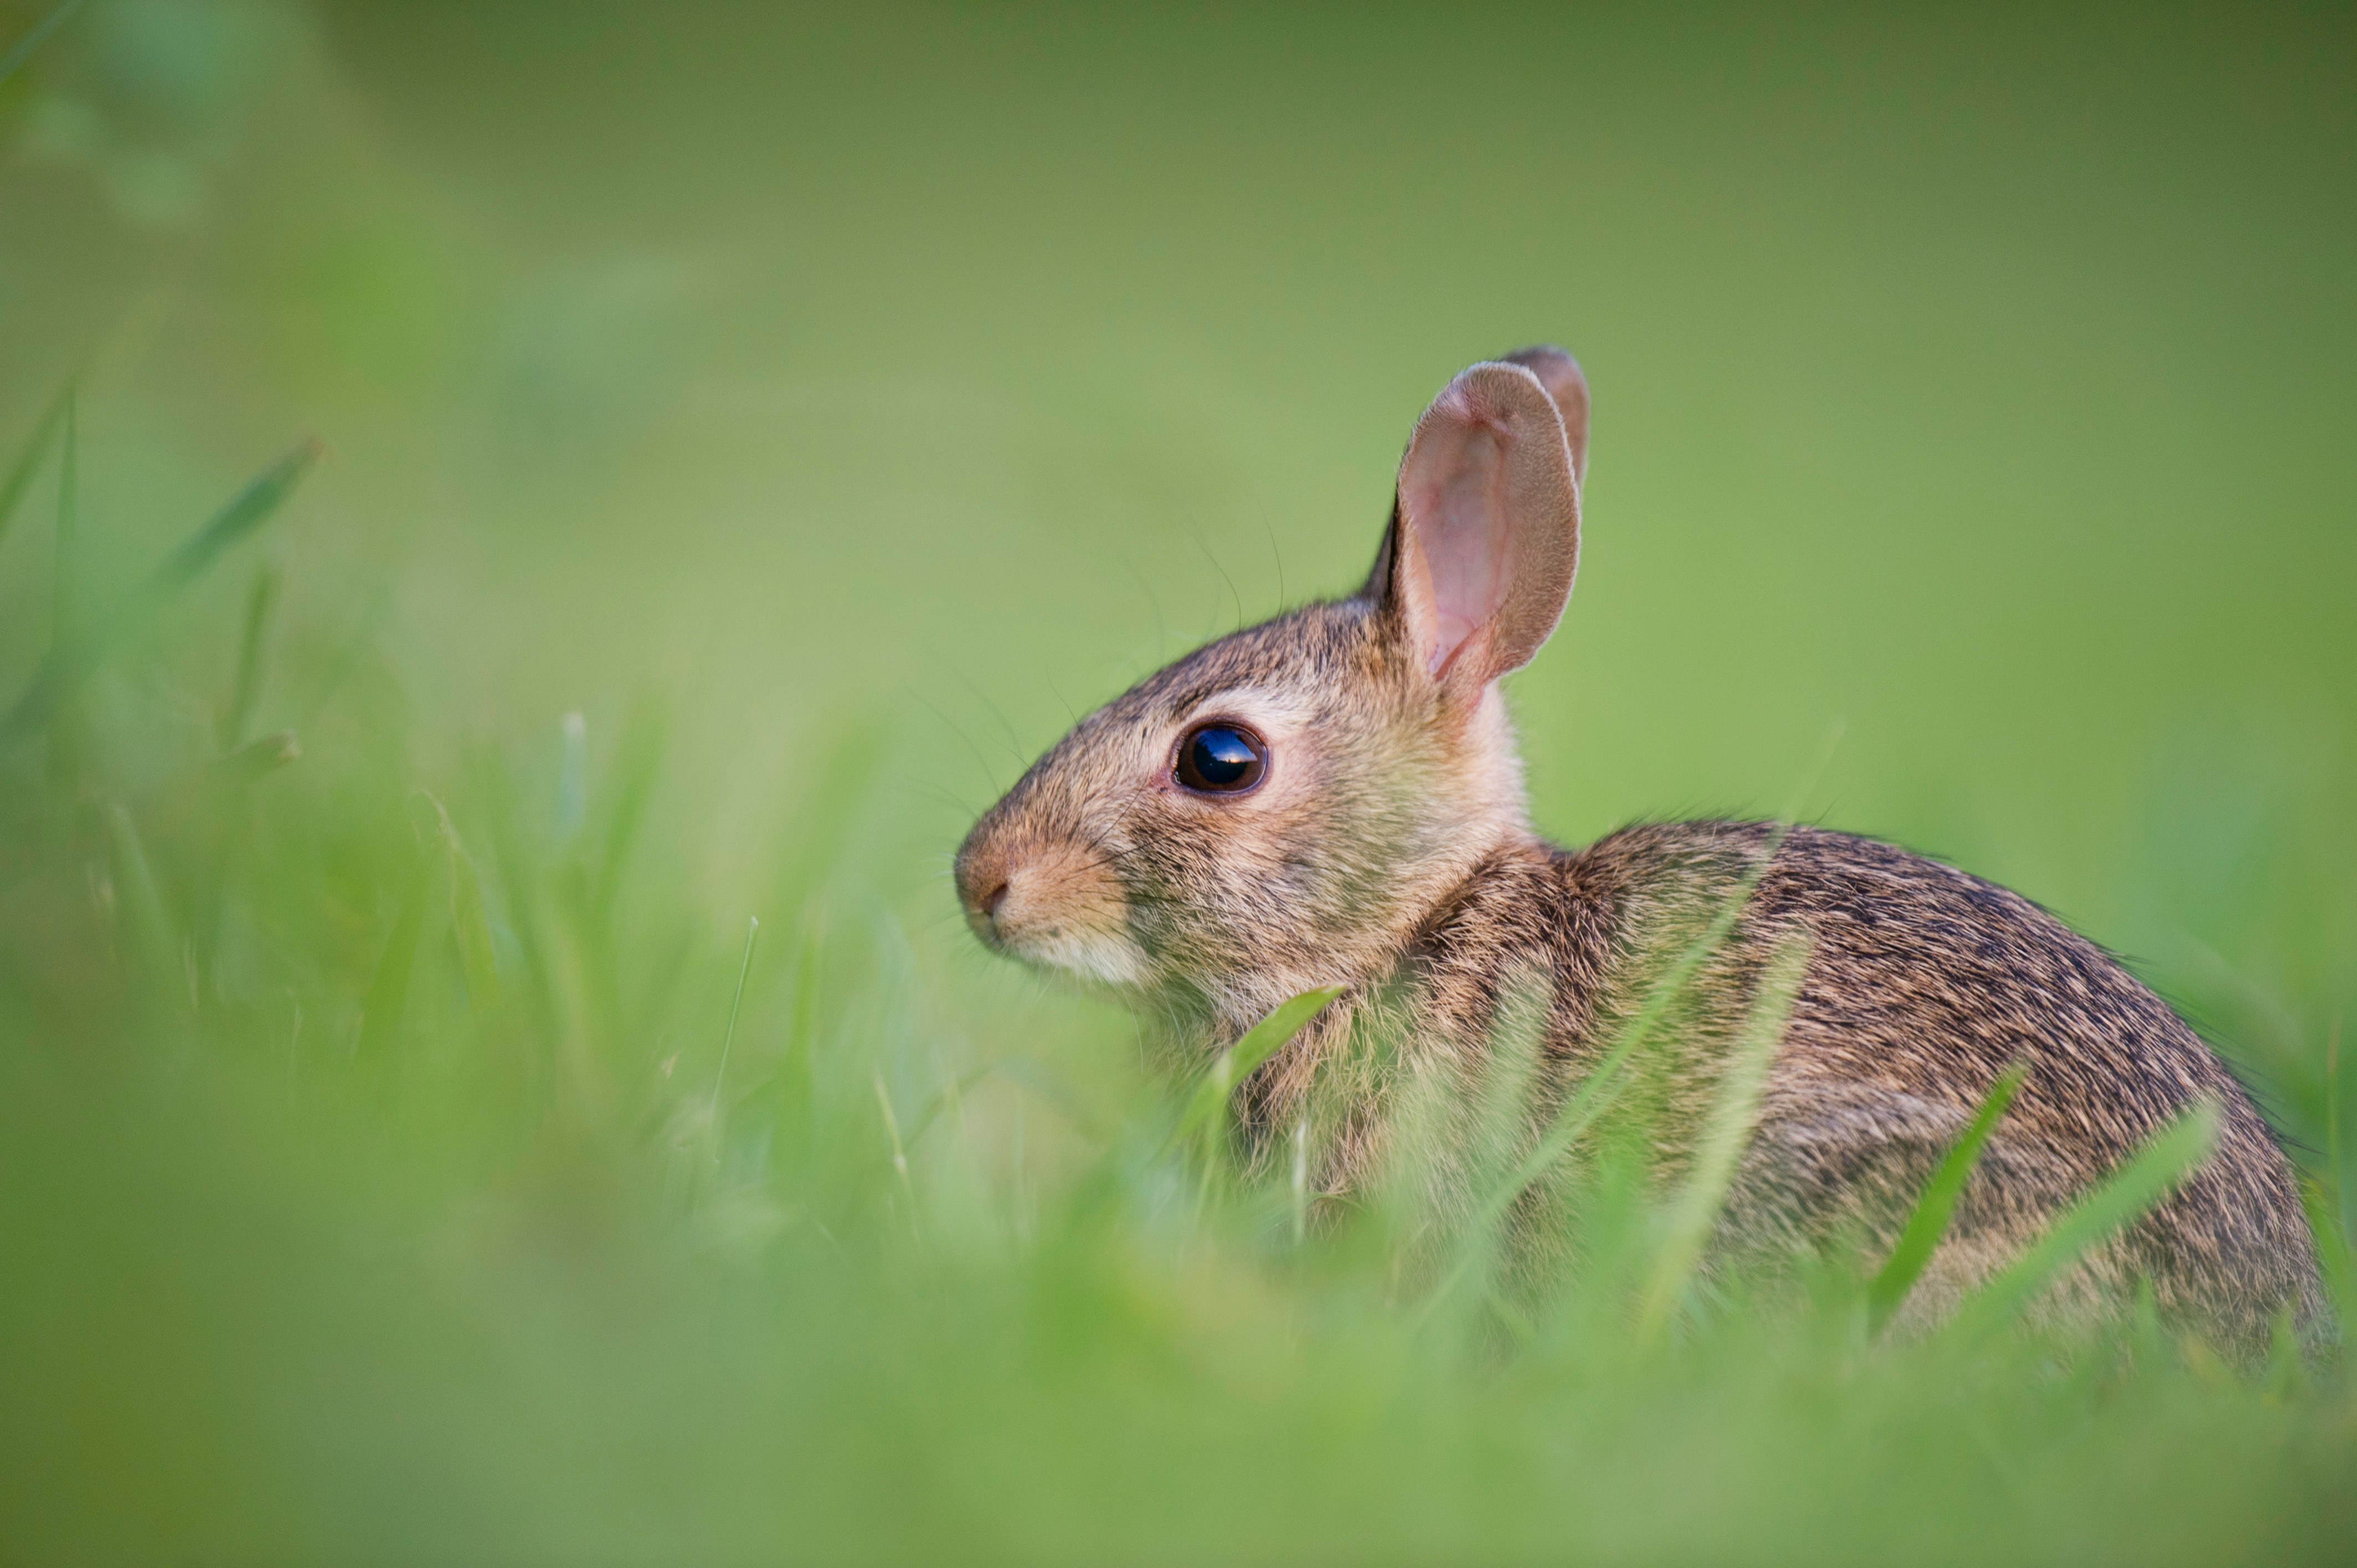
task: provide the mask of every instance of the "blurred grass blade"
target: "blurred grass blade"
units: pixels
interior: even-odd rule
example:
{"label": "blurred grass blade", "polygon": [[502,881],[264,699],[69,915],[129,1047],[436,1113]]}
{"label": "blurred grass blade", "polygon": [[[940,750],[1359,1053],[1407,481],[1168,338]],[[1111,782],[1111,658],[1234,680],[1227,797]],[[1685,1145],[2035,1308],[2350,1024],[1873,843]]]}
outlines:
{"label": "blurred grass blade", "polygon": [[1799,821],[1810,797],[1837,752],[1846,731],[1846,716],[1836,714],[1829,723],[1825,736],[1810,765],[1795,782],[1793,791],[1785,810],[1777,820],[1780,831],[1777,835],[1780,843],[1783,832]]}
{"label": "blurred grass blade", "polygon": [[2216,1101],[2204,1097],[2147,1142],[2101,1186],[2060,1218],[2036,1244],[1972,1296],[1958,1314],[1954,1332],[1969,1340],[2013,1320],[2023,1307],[2078,1258],[2134,1220],[2170,1191],[2211,1154],[2218,1138],[2222,1119]]}
{"label": "blurred grass blade", "polygon": [[771,1102],[781,1144],[794,1143],[807,1131],[814,1088],[813,1058],[817,1048],[819,1027],[819,986],[823,967],[822,936],[814,921],[806,918],[799,929],[793,969],[792,993],[785,1040],[780,1052]]}
{"label": "blurred grass blade", "polygon": [[405,1008],[432,882],[432,854],[422,853],[416,856],[404,885],[393,926],[371,978],[364,1003],[356,1060],[366,1065],[389,1060]]}
{"label": "blurred grass blade", "polygon": [[178,589],[200,575],[225,551],[259,526],[281,507],[305,473],[325,449],[317,437],[306,439],[245,487],[167,558],[155,575],[150,591],[167,593]]}
{"label": "blurred grass blade", "polygon": [[1723,1069],[1714,1109],[1695,1147],[1690,1170],[1668,1213],[1665,1230],[1639,1312],[1640,1335],[1650,1340],[1665,1326],[1695,1273],[1755,1128],[1764,1087],[1805,973],[1812,947],[1805,934],[1794,933],[1781,940],[1763,967],[1742,1033]]}
{"label": "blurred grass blade", "polygon": [[[1468,1233],[1479,1238],[1491,1233],[1523,1194],[1555,1165],[1616,1101],[1624,1080],[1622,1074],[1638,1036],[1634,1030],[1625,1030],[1608,1056],[1587,1073],[1557,1112],[1542,1139],[1507,1177],[1492,1188],[1477,1209]],[[1419,1320],[1430,1317],[1442,1304],[1456,1297],[1479,1258],[1469,1251],[1435,1291]]]}
{"label": "blurred grass blade", "polygon": [[[70,656],[81,644],[83,635],[78,481],[78,398],[70,381],[65,391],[59,443],[51,558],[51,601],[49,660]],[[38,716],[38,727],[47,732],[48,761],[52,777],[61,783],[81,779],[89,747],[87,731],[68,692],[61,691],[55,704]]]}
{"label": "blurred grass blade", "polygon": [[2338,1207],[2317,1181],[2311,1178],[2301,1181],[2303,1209],[2309,1227],[2328,1302],[2337,1322],[2345,1326],[2357,1323],[2357,1255],[2353,1255]]}
{"label": "blurred grass blade", "polygon": [[178,938],[129,809],[119,801],[108,808],[106,817],[112,869],[122,930],[136,969],[158,994],[180,993],[174,975],[180,963]]}
{"label": "blurred grass blade", "polygon": [[2028,1062],[2017,1061],[1998,1076],[1961,1137],[1942,1160],[1919,1199],[1891,1254],[1869,1287],[1867,1304],[1869,1334],[1878,1334],[1905,1299],[1945,1233],[1960,1197],[1998,1120],[2004,1115],[2029,1073]]}
{"label": "blurred grass blade", "polygon": [[742,1000],[759,928],[759,917],[749,917],[748,930],[714,1084],[712,1101],[712,1118],[716,1165],[720,1159],[725,1129],[724,1090],[726,1073],[741,1009]]}
{"label": "blurred grass blade", "polygon": [[283,502],[322,448],[315,439],[302,444],[243,489],[176,551],[107,620],[55,643],[26,690],[0,725],[0,746],[15,742],[40,729],[66,701],[79,682],[109,651],[136,631],[230,546],[264,522]]}
{"label": "blurred grass blade", "polygon": [[1502,1215],[1532,1184],[1542,1178],[1577,1142],[1618,1097],[1623,1070],[1642,1034],[1628,1027],[1604,1058],[1586,1075],[1555,1116],[1545,1134],[1515,1170],[1491,1193],[1480,1210],[1485,1224]]}
{"label": "blurred grass blade", "polygon": [[438,834],[445,858],[452,933],[457,949],[470,1004],[479,1009],[497,1004],[500,995],[495,952],[478,871],[443,801],[426,792],[438,815]]}
{"label": "blurred grass blade", "polygon": [[1836,719],[1817,758],[1795,791],[1792,807],[1771,828],[1754,862],[1703,931],[1676,958],[1649,989],[1638,1013],[1621,1028],[1617,1040],[1556,1114],[1550,1130],[1501,1191],[1493,1194],[1484,1210],[1501,1213],[1564,1155],[1609,1105],[1618,1090],[1620,1073],[1656,1029],[1695,973],[1727,940],[1776,858],[1800,809],[1837,746],[1846,726]]}
{"label": "blurred grass blade", "polygon": [[559,844],[566,843],[578,832],[586,818],[587,807],[587,749],[586,715],[577,710],[565,713],[561,723],[561,755],[552,826],[553,836]]}
{"label": "blurred grass blade", "polygon": [[248,783],[290,765],[301,757],[299,738],[293,731],[281,731],[256,738],[224,756],[212,766],[217,776],[237,783]]}
{"label": "blurred grass blade", "polygon": [[[2336,1013],[2327,1036],[2324,1079],[2327,1123],[2326,1179],[2330,1185],[2338,1214],[2338,1248],[2345,1255],[2349,1245],[2345,1196],[2348,1189],[2341,1133],[2341,1090],[2340,1069],[2342,1019]],[[2352,1321],[2344,1315],[2343,1323]]]}
{"label": "blurred grass blade", "polygon": [[[1615,1041],[1555,1113],[1544,1135],[1506,1180],[1490,1193],[1476,1213],[1478,1226],[1493,1226],[1530,1186],[1544,1177],[1616,1101],[1623,1085],[1625,1069],[1661,1023],[1695,972],[1728,939],[1790,832],[1790,821],[1779,821],[1768,835],[1756,860],[1706,926],[1655,980],[1635,1015],[1621,1027]],[[1453,1275],[1438,1294],[1447,1294],[1460,1282]]]}
{"label": "blurred grass blade", "polygon": [[1501,1244],[1502,1225],[1515,1197],[1531,1184],[1523,1176],[1534,1166],[1533,1155],[1516,1159],[1517,1146],[1527,1129],[1528,1114],[1545,1086],[1544,1036],[1553,987],[1546,980],[1526,976],[1519,983],[1503,985],[1480,1061],[1471,1117],[1439,1131],[1476,1183],[1485,1180],[1491,1195],[1467,1221],[1451,1224],[1446,1248],[1455,1255],[1438,1287],[1428,1295],[1415,1320],[1421,1326],[1447,1315],[1464,1324],[1466,1311],[1486,1302],[1492,1306],[1497,1263],[1511,1251]]}
{"label": "blurred grass blade", "polygon": [[5,538],[6,530],[38,471],[41,463],[65,419],[74,395],[74,384],[70,381],[52,401],[5,481],[0,483],[0,538]]}
{"label": "blurred grass blade", "polygon": [[667,726],[662,706],[651,698],[642,697],[626,717],[617,754],[609,768],[612,800],[595,869],[591,906],[592,918],[602,925],[609,922],[622,886],[624,873],[659,770]]}
{"label": "blurred grass blade", "polygon": [[268,624],[279,585],[278,573],[265,564],[256,574],[245,610],[236,668],[228,699],[221,713],[217,728],[217,743],[223,755],[234,751],[243,739],[262,682]]}
{"label": "blurred grass blade", "polygon": [[462,843],[452,834],[447,844],[452,922],[470,1002],[479,1008],[497,1005],[501,995],[495,954],[479,874]]}
{"label": "blurred grass blade", "polygon": [[16,72],[48,38],[80,7],[83,0],[65,0],[39,21],[12,47],[5,56],[0,56],[0,83],[4,83]]}
{"label": "blurred grass blade", "polygon": [[1166,1147],[1178,1146],[1216,1126],[1227,1106],[1232,1090],[1292,1039],[1317,1014],[1348,989],[1340,984],[1303,993],[1282,1004],[1218,1057],[1197,1087]]}
{"label": "blurred grass blade", "polygon": [[1622,1037],[1598,1070],[1600,1074],[1607,1064],[1616,1067],[1642,1046],[1698,970],[1728,939],[1781,849],[1792,824],[1781,821],[1769,832],[1757,858],[1707,926],[1674,960],[1650,989],[1638,1013],[1624,1027]]}
{"label": "blurred grass blade", "polygon": [[1700,966],[1726,942],[1775,857],[1790,827],[1780,822],[1766,839],[1759,857],[1703,931],[1673,961],[1650,988],[1637,1013],[1623,1026],[1611,1047],[1557,1112],[1546,1133],[1503,1185],[1491,1194],[1480,1212],[1493,1220],[1571,1149],[1617,1098],[1624,1069],[1653,1032]]}
{"label": "blurred grass blade", "polygon": [[70,382],[64,397],[52,553],[52,647],[70,647],[79,640],[79,585],[77,567],[80,554],[78,403],[75,390]]}
{"label": "blurred grass blade", "polygon": [[929,1096],[917,1116],[905,1130],[909,1148],[920,1147],[926,1133],[943,1110],[949,1109],[963,1116],[962,1101],[984,1083],[1005,1073],[1010,1063],[986,1062],[962,1074],[946,1074],[942,1079],[940,1088]]}
{"label": "blurred grass blade", "polygon": [[920,1245],[923,1239],[909,1159],[890,1096],[880,1071],[871,1074],[873,1087],[890,1144],[893,1165],[900,1189],[909,1206],[909,1220],[912,1235]]}
{"label": "blurred grass blade", "polygon": [[517,792],[500,754],[488,746],[473,754],[470,768],[475,794],[489,819],[493,865],[501,890],[503,908],[531,994],[538,1004],[542,1021],[554,1032],[558,1010],[540,913],[541,867],[518,820]]}

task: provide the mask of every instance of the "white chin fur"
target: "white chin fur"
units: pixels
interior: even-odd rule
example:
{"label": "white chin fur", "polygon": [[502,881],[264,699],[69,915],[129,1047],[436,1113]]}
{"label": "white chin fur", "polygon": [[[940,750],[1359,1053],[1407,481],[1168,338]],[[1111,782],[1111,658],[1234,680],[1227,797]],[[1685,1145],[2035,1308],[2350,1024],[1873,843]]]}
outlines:
{"label": "white chin fur", "polygon": [[1017,955],[1030,962],[1099,985],[1126,988],[1142,985],[1148,975],[1143,954],[1125,937],[1085,933],[1058,934],[1046,940],[1020,946]]}

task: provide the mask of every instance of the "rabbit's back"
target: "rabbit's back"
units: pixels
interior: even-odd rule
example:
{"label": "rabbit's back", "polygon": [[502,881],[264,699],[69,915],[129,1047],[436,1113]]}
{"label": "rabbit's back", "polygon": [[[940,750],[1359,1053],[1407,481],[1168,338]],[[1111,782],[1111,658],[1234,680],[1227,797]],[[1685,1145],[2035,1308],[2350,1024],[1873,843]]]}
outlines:
{"label": "rabbit's back", "polygon": [[[1648,1056],[1665,1120],[1665,1158],[1674,1165],[1714,1093],[1717,1067],[1741,1028],[1770,952],[1792,933],[1805,936],[1809,958],[1722,1233],[1748,1251],[1815,1246],[1837,1230],[1885,1245],[1998,1075],[2018,1059],[2030,1070],[1964,1195],[1950,1236],[1913,1305],[1930,1313],[2006,1260],[2197,1099],[2214,1098],[2223,1113],[2218,1150],[2190,1181],[2081,1269],[2066,1288],[2097,1307],[2117,1307],[2147,1279],[2163,1312],[2241,1341],[2262,1340],[2281,1307],[2312,1319],[2319,1298],[2311,1246],[2291,1167],[2246,1094],[2215,1055],[2167,1005],[2109,955],[2026,898],[1953,868],[1872,840],[1803,827],[1778,837],[1767,824],[1702,822],[1634,826],[1576,853],[1544,851],[1517,874],[1493,866],[1501,899],[1467,899],[1455,965],[1440,931],[1432,971],[1443,985],[1483,947],[1544,942],[1559,993],[1549,1042],[1572,1075],[1605,1049],[1664,969],[1737,900],[1742,915],[1697,971]],[[1773,856],[1747,901],[1742,887],[1771,849]]]}

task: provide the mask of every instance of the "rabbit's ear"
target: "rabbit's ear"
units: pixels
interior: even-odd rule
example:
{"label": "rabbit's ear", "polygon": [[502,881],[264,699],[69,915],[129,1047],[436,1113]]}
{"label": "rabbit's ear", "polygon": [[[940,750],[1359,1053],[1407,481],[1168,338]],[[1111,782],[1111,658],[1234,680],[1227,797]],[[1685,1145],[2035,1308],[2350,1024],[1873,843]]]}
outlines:
{"label": "rabbit's ear", "polygon": [[[1535,370],[1517,362],[1477,364],[1456,378],[1419,419],[1401,467],[1392,522],[1367,591],[1413,644],[1425,667],[1449,686],[1472,691],[1530,660],[1560,619],[1576,574],[1578,540],[1578,489],[1574,448],[1555,398]],[[1584,387],[1567,356],[1559,356],[1574,386]]]}
{"label": "rabbit's ear", "polygon": [[1589,391],[1577,361],[1563,349],[1550,345],[1534,345],[1504,356],[1503,360],[1528,368],[1537,376],[1557,407],[1570,453],[1575,486],[1584,488],[1588,433]]}

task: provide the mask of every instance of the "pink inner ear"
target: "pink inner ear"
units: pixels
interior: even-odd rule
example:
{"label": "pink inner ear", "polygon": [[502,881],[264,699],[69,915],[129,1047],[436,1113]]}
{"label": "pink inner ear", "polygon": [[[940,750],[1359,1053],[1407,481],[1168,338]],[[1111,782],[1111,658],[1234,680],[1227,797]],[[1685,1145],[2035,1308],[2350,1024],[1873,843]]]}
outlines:
{"label": "pink inner ear", "polygon": [[1456,418],[1427,435],[1402,482],[1402,502],[1414,524],[1432,597],[1434,645],[1428,655],[1430,670],[1437,673],[1464,642],[1499,612],[1509,586],[1509,498],[1504,432],[1469,409],[1458,408]]}
{"label": "pink inner ear", "polygon": [[1420,418],[1401,468],[1392,581],[1405,628],[1431,671],[1454,690],[1471,691],[1529,661],[1555,628],[1569,596],[1577,568],[1579,505],[1570,451],[1558,407],[1534,372],[1522,365],[1485,361],[1459,374]]}

